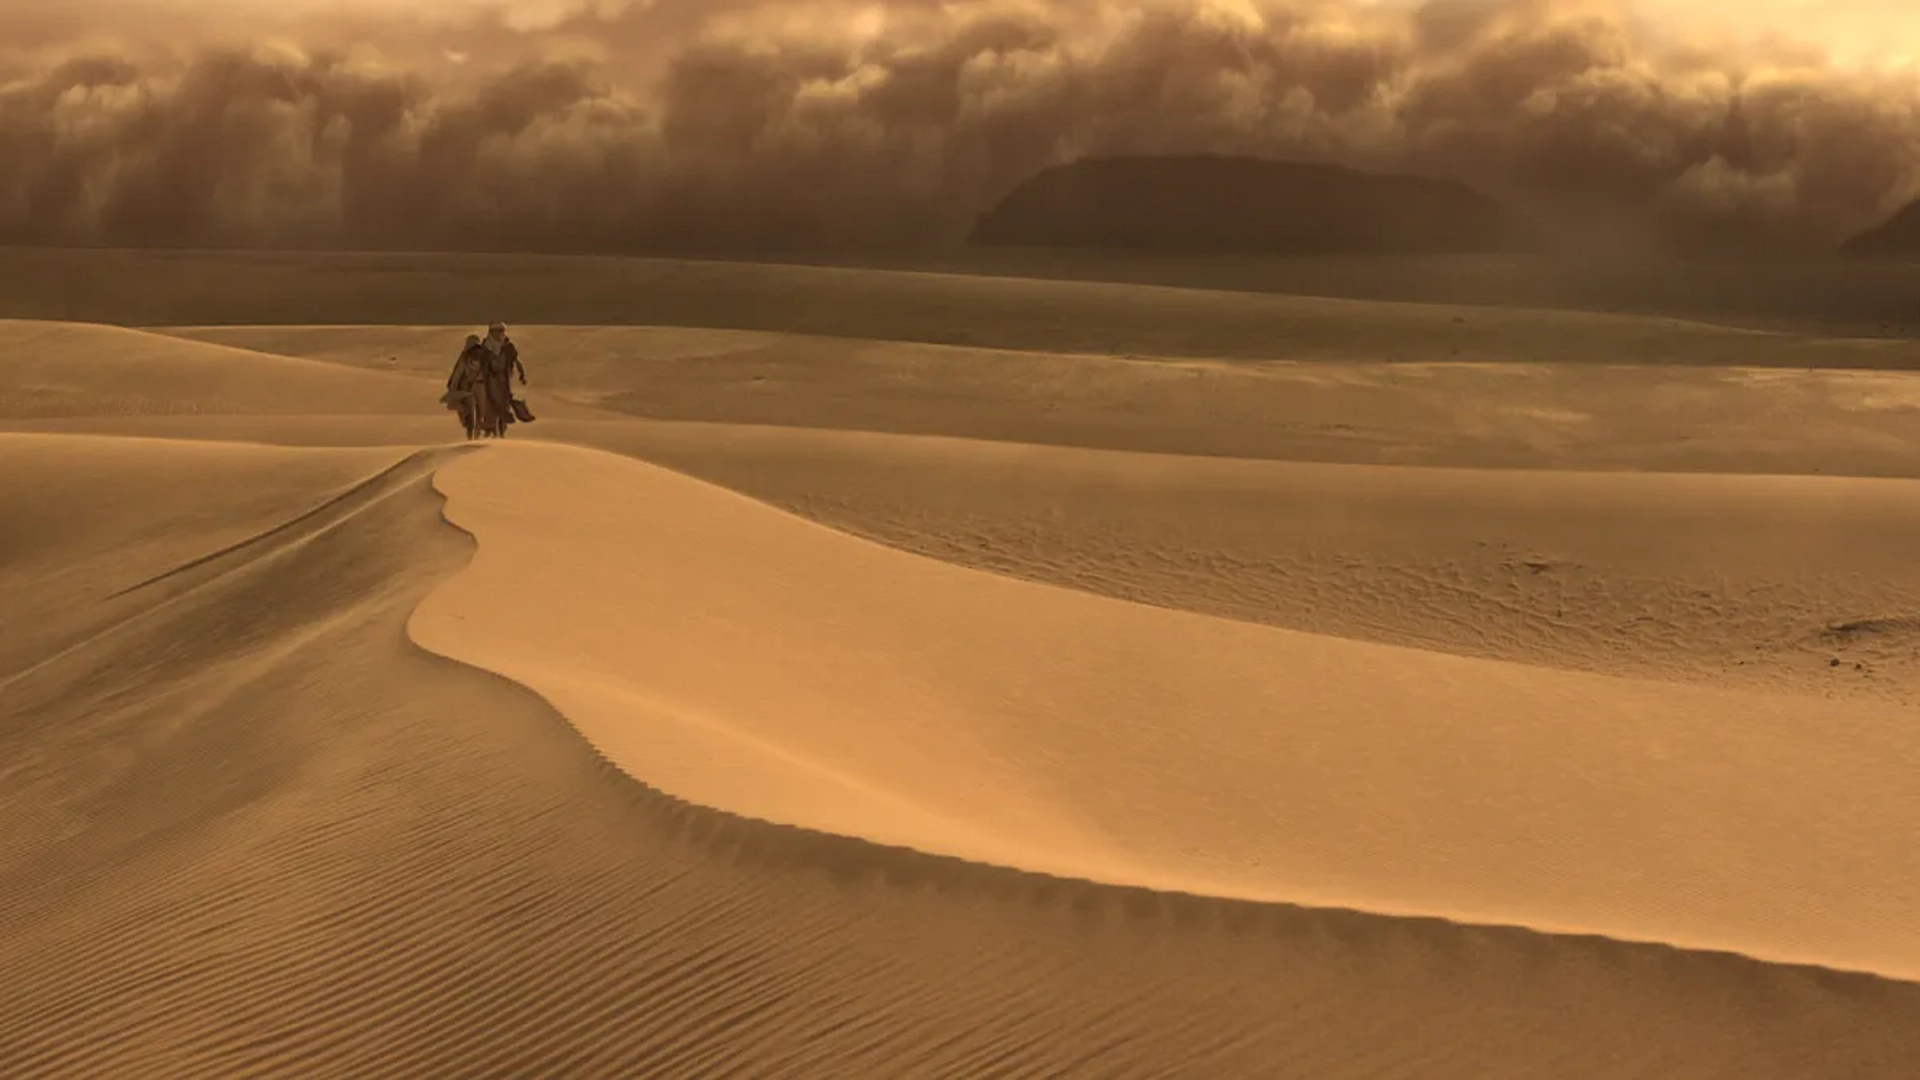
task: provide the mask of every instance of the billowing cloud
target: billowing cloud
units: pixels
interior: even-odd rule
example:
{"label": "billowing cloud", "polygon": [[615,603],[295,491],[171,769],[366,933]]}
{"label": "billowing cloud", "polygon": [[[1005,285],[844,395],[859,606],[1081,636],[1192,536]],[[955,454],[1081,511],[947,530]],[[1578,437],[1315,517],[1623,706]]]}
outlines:
{"label": "billowing cloud", "polygon": [[401,16],[372,6],[324,15],[182,14],[130,0],[115,9],[24,0],[0,20],[0,237],[6,241],[686,249],[909,245],[951,241],[1009,187],[1046,165],[1093,153],[1218,151],[1453,176],[1595,237],[1824,245],[1875,221],[1912,195],[1920,168],[1920,90],[1894,77],[1840,69],[1792,42],[1706,47],[1658,35],[1611,4],[1576,0],[1437,0],[1401,6],[1322,0],[950,0],[563,0],[506,14],[472,3]]}

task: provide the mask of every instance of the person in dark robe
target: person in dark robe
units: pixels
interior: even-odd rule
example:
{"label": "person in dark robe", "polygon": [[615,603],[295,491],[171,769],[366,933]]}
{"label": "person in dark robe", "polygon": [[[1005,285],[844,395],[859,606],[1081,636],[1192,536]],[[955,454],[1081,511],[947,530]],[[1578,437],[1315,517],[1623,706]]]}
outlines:
{"label": "person in dark robe", "polygon": [[486,338],[482,342],[486,369],[485,394],[494,426],[493,433],[498,437],[505,437],[507,425],[516,421],[515,403],[512,392],[512,380],[516,374],[523,386],[526,382],[525,370],[519,358],[517,347],[507,335],[504,324],[495,322],[490,324]]}
{"label": "person in dark robe", "polygon": [[447,382],[447,392],[442,399],[449,409],[457,412],[468,439],[491,433],[495,425],[486,384],[487,354],[478,335],[469,335],[461,353],[455,362]]}

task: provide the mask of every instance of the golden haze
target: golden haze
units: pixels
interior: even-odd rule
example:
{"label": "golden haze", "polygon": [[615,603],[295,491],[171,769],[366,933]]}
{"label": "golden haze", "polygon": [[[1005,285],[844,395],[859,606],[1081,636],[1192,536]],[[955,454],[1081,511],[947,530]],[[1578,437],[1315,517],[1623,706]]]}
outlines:
{"label": "golden haze", "polygon": [[1912,196],[1920,160],[1915,83],[1900,60],[1913,15],[1860,3],[1722,8],[1561,0],[1437,0],[1416,4],[1238,0],[1186,3],[797,3],[743,0],[412,8],[372,1],[287,8],[236,1],[220,8],[152,0],[79,5],[34,0],[9,6],[0,72],[0,139],[14,149],[0,163],[0,237],[14,241],[724,249],[943,245],[961,238],[980,210],[1037,168],[1088,153],[1217,151],[1321,160],[1455,177],[1525,205],[1575,241],[1638,248],[1819,249],[1875,222]]}

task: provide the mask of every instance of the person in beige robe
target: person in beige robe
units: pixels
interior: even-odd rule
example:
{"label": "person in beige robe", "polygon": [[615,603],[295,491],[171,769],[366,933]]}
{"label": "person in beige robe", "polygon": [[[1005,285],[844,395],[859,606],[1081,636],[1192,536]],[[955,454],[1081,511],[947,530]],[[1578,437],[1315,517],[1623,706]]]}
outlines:
{"label": "person in beige robe", "polygon": [[469,335],[461,353],[455,362],[447,382],[447,392],[442,399],[449,409],[457,412],[468,439],[491,434],[498,425],[486,386],[487,364],[486,352],[478,335]]}
{"label": "person in beige robe", "polygon": [[512,379],[516,374],[523,386],[526,382],[526,372],[519,358],[517,347],[507,335],[505,324],[494,322],[489,325],[487,337],[481,342],[486,371],[484,393],[495,424],[495,434],[505,436],[507,426],[517,419],[512,389]]}

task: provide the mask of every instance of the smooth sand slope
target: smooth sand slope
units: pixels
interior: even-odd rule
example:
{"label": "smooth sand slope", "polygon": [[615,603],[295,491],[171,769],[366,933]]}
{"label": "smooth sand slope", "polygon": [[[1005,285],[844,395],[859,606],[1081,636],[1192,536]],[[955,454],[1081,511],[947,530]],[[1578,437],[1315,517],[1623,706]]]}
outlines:
{"label": "smooth sand slope", "polygon": [[1564,669],[1739,688],[1920,701],[1920,569],[1911,555],[1920,527],[1920,494],[1914,481],[1831,477],[1420,468],[1204,458],[878,434],[707,424],[562,425],[544,429],[560,437],[656,462],[738,490],[820,522],[946,561],[1128,600],[1324,634]]}
{"label": "smooth sand slope", "polygon": [[[1323,633],[1571,669],[1760,689],[1914,697],[1920,689],[1920,567],[1910,556],[1920,504],[1905,487],[1835,477],[1914,477],[1920,457],[1920,380],[1906,373],[1660,367],[1590,363],[1430,364],[1124,360],[660,327],[516,327],[534,370],[533,398],[546,417],[571,406],[592,423],[553,417],[528,433],[639,456],[748,493],[816,520],[946,560],[1139,601]],[[460,327],[230,327],[183,332],[336,363],[436,377]],[[1593,470],[1707,474],[1622,479]],[[686,422],[647,424],[603,422],[634,414]],[[1420,464],[1422,468],[1325,468],[1322,464]],[[1199,460],[1173,453],[1286,460]],[[435,438],[429,425],[407,429],[406,438]],[[337,424],[312,440],[342,438]]]}
{"label": "smooth sand slope", "polygon": [[[1716,604],[1785,584],[1766,609],[1799,620],[1873,611],[1896,644],[1906,583],[1874,584],[1913,532],[1902,482],[1605,477],[1217,461],[869,434],[656,423],[595,410],[533,429],[626,455],[528,443],[449,451],[445,414],[387,415],[355,403],[436,393],[437,371],[291,395],[308,411],[280,411],[270,378],[214,415],[185,415],[171,363],[125,365],[82,328],[63,327],[31,378],[65,385],[60,408],[28,407],[20,371],[0,369],[0,420],[0,491],[0,604],[32,615],[0,626],[0,1075],[228,1074],[1513,1076],[1906,1076],[1920,1056],[1920,984],[1781,963],[1801,958],[1899,975],[1913,969],[1913,861],[1896,842],[1913,809],[1913,718],[1897,696],[1789,670],[1776,695],[1730,692],[1697,663],[1671,681],[1623,680],[1488,659],[1533,640],[1524,617],[1473,634],[1508,583],[1642,572],[1623,607],[1658,602],[1675,641],[1715,637]],[[916,546],[1080,592],[964,570],[849,537],[684,476],[692,472]],[[1418,651],[1380,647],[1366,611],[1458,604],[1459,628]],[[1225,900],[1067,881],[994,863],[1335,906]],[[1285,581],[1330,550],[1375,610]],[[227,387],[284,367],[232,349],[180,354]],[[1313,635],[1209,616],[1226,594],[1271,624],[1329,610]],[[1641,523],[1570,543],[1581,499]],[[1719,547],[1724,590],[1711,604],[1681,602]],[[1596,671],[1648,646],[1628,632],[1599,647]],[[1426,564],[1407,524],[1435,523]],[[1808,548],[1823,547],[1842,570],[1807,569]],[[1520,590],[1511,605],[1528,613],[1552,597]],[[967,856],[919,855],[858,836]]]}
{"label": "smooth sand slope", "polygon": [[[27,638],[8,637],[1,713],[8,843],[0,851],[0,1065],[8,1075],[449,1074],[692,1075],[1901,1076],[1919,1049],[1920,987],[1703,953],[1399,918],[1187,899],[1053,881],[736,820],[653,795],[595,757],[564,720],[514,684],[419,652],[406,637],[417,604],[479,583],[460,570],[474,547],[439,519],[430,471],[457,478],[439,452],[290,450],[80,437],[0,436],[10,469],[0,508],[53,507],[23,476],[58,477],[72,531],[7,531],[9,599],[42,596],[12,566],[76,568],[45,587],[72,601]],[[313,511],[260,503],[264,475]],[[511,447],[463,459],[513,469]],[[498,641],[500,618],[488,614],[468,636]],[[67,563],[72,538],[96,554]],[[262,539],[235,547],[242,521]]]}
{"label": "smooth sand slope", "polygon": [[[433,416],[452,358],[434,372],[344,370],[340,365],[273,352],[177,340],[173,337],[93,324],[0,320],[0,330],[14,349],[4,380],[0,380],[0,418],[11,420],[139,420],[173,416],[193,420],[223,416],[316,416],[406,418]],[[559,402],[558,415],[594,415]],[[452,337],[456,354],[461,337]]]}
{"label": "smooth sand slope", "polygon": [[[950,561],[1138,601],[1322,633],[1562,668],[1749,688],[1914,699],[1920,680],[1920,570],[1910,556],[1920,504],[1903,486],[1834,476],[1911,476],[1920,457],[1919,382],[1909,374],[1517,365],[1208,364],[1196,379],[1190,365],[828,341],[670,328],[519,328],[534,368],[533,399],[543,421],[523,432],[642,456],[829,524]],[[449,419],[418,404],[436,395],[447,345],[463,328],[227,328],[221,336],[416,381],[396,399],[411,415],[285,416],[268,437],[301,444],[433,442],[446,437]],[[199,437],[259,437],[248,415],[86,416],[84,401],[63,417],[14,422],[15,428]],[[1226,460],[1003,443],[1005,438],[1297,460]],[[769,420],[812,428],[701,422],[640,423],[608,406],[706,421]],[[154,375],[140,392],[177,413],[185,385]],[[1594,470],[1793,471],[1801,476],[1596,474]],[[1326,464],[1382,461],[1524,468],[1327,468]],[[925,431],[967,434],[969,439],[902,437]],[[95,349],[127,332],[102,329]],[[876,432],[820,428],[831,420]]]}
{"label": "smooth sand slope", "polygon": [[[753,816],[988,862],[1191,892],[1361,907],[1672,942],[1919,978],[1920,859],[1901,824],[1920,810],[1920,710],[1684,689],[1336,640],[1124,603],[950,567],[808,525],[735,495],[603,452],[531,445],[499,447],[438,472],[449,518],[479,540],[472,567],[418,608],[410,632],[426,648],[502,674],[539,692],[621,767],[677,796]],[[515,617],[488,626],[490,606],[510,594]]]}
{"label": "smooth sand slope", "polygon": [[418,381],[381,373],[343,371],[337,366],[281,355],[178,342],[165,337],[97,325],[3,321],[0,330],[13,345],[2,408],[11,417],[186,414],[406,414],[420,409]]}

